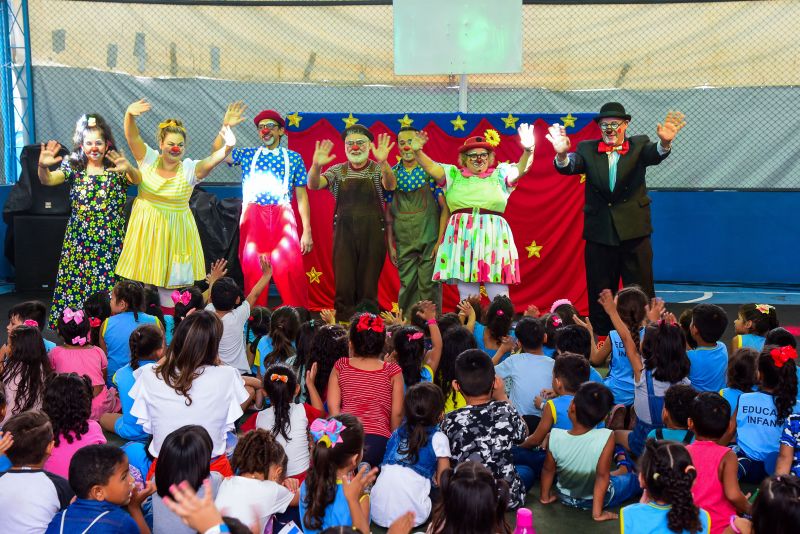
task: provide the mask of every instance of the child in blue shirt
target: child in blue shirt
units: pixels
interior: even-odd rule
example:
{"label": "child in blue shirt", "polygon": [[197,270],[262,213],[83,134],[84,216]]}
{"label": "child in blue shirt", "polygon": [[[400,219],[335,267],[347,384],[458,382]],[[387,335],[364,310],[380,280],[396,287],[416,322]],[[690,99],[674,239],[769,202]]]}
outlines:
{"label": "child in blue shirt", "polygon": [[[590,323],[583,321],[576,317],[576,323],[559,328],[556,334],[556,351],[558,355],[569,353],[581,355],[590,363],[592,360],[592,354],[597,351],[596,345],[593,338],[593,331]],[[589,371],[590,375],[588,380],[595,382],[603,383],[604,380],[602,376],[593,366],[589,365]]]}
{"label": "child in blue shirt", "polygon": [[731,343],[732,352],[739,348],[748,347],[760,351],[763,347],[765,343],[765,336],[771,330],[779,326],[777,314],[775,307],[768,304],[751,304],[742,304],[738,312],[738,316],[734,323],[736,334]]}
{"label": "child in blue shirt", "polygon": [[101,327],[100,347],[106,351],[108,357],[107,380],[107,385],[113,386],[112,379],[117,370],[130,363],[130,351],[129,342],[131,334],[139,324],[154,324],[163,329],[157,318],[141,312],[144,298],[144,289],[138,282],[127,280],[119,281],[114,287],[111,296],[111,306],[112,316],[105,320]]}
{"label": "child in blue shirt", "polygon": [[[143,490],[138,491],[130,474],[127,456],[120,448],[107,445],[91,445],[79,449],[72,458],[70,465],[69,482],[77,498],[68,508],[57,513],[53,518],[45,534],[54,534],[66,532],[86,532],[90,531],[94,534],[130,534],[151,533],[145,520],[141,508],[142,502],[155,492],[155,484],[151,481]],[[121,509],[125,506],[127,513]]]}
{"label": "child in blue shirt", "polygon": [[511,300],[506,295],[498,295],[492,302],[487,311],[485,325],[476,322],[474,326],[473,334],[477,343],[477,347],[487,353],[490,357],[494,357],[501,345],[505,337],[513,336],[512,329],[514,310]]}
{"label": "child in blue shirt", "polygon": [[727,387],[721,389],[719,393],[729,404],[731,408],[731,413],[735,413],[741,395],[746,392],[751,392],[757,390],[756,364],[758,357],[758,351],[751,348],[741,348],[734,352],[728,364],[727,373]]}
{"label": "child in blue shirt", "polygon": [[665,427],[653,429],[646,437],[661,440],[677,441],[687,445],[694,441],[694,433],[688,429],[688,419],[691,406],[698,392],[690,385],[674,385],[668,388],[664,397],[664,406],[662,410],[662,417]]}
{"label": "child in blue shirt", "polygon": [[726,373],[728,361],[728,353],[725,344],[719,341],[728,326],[728,319],[723,309],[715,304],[699,304],[692,309],[692,320],[690,326],[690,334],[696,343],[697,347],[687,351],[691,364],[689,379],[697,392],[717,392],[726,386]]}

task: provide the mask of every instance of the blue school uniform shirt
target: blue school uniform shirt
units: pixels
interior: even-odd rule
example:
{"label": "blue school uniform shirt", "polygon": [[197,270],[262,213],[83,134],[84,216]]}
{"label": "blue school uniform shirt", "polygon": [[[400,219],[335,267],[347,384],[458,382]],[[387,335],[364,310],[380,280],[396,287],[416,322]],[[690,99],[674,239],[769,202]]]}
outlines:
{"label": "blue school uniform shirt", "polygon": [[[489,349],[485,346],[484,341],[484,334],[486,326],[480,323],[476,323],[473,330],[473,334],[477,344],[477,348],[487,353],[490,357],[494,357],[498,349]],[[507,334],[512,337],[515,337],[513,329]],[[503,357],[502,361],[504,361],[511,354],[507,354]],[[426,351],[431,349],[426,346]]]}
{"label": "blue school uniform shirt", "polygon": [[739,401],[740,397],[744,392],[735,388],[725,387],[720,390],[719,393],[729,404],[731,409],[731,414],[735,413],[738,406]]}
{"label": "blue school uniform shirt", "polygon": [[541,411],[534,406],[534,398],[544,389],[552,388],[552,371],[554,364],[554,360],[544,355],[537,355],[526,353],[519,353],[511,356],[495,367],[495,373],[506,381],[507,392],[510,400],[513,405],[521,415],[528,415],[541,416]]}
{"label": "blue school uniform shirt", "polygon": [[746,334],[738,336],[741,348],[752,348],[760,352],[762,350],[765,343],[765,337],[754,334]]}
{"label": "blue school uniform shirt", "polygon": [[299,513],[302,525],[300,525],[305,534],[317,534],[329,527],[338,526],[352,526],[352,519],[341,482],[337,482],[336,494],[333,502],[326,507],[322,522],[321,528],[315,529],[305,525],[306,501],[306,484],[305,481],[301,484],[300,490]]}
{"label": "blue school uniform shirt", "polygon": [[589,380],[593,382],[601,383],[605,382],[603,377],[595,368],[590,366],[590,375]]}
{"label": "blue school uniform shirt", "polygon": [[[634,504],[621,508],[620,515],[621,534],[631,533],[640,534],[677,534],[669,529],[667,515],[672,506],[667,505],[660,505],[653,502]],[[699,508],[699,517],[702,529],[700,534],[709,534],[711,525],[711,520],[708,512],[701,508]],[[686,529],[679,534],[689,534]]]}
{"label": "blue school uniform shirt", "polygon": [[[695,438],[693,432],[690,436],[690,431],[685,429],[670,429],[665,427],[658,429],[654,429],[649,432],[647,436],[648,439],[660,439],[679,442],[689,444],[694,442]],[[686,437],[689,436],[690,438],[687,443]],[[661,434],[660,438],[658,436],[659,430]]]}
{"label": "blue school uniform shirt", "polygon": [[[609,334],[607,341],[611,343],[611,358],[608,375],[603,383],[613,392],[615,404],[621,404],[628,406],[633,405],[635,387],[632,367],[628,358],[621,338],[619,334],[616,330],[612,330]],[[644,329],[640,329],[640,339],[644,334]]]}
{"label": "blue school uniform shirt", "polygon": [[174,316],[170,315],[164,315],[164,321],[165,343],[167,346],[171,343],[172,337],[173,339],[175,325]]}
{"label": "blue school uniform shirt", "polygon": [[[773,472],[779,449],[783,423],[779,423],[773,395],[763,392],[753,392],[740,395],[738,409],[736,413],[737,432],[737,442],[742,451],[750,459],[764,462],[766,471],[771,474]],[[796,405],[793,411],[798,414],[798,406]]]}
{"label": "blue school uniform shirt", "polygon": [[[119,506],[105,501],[98,501],[86,499],[77,499],[67,508],[59,512],[54,516],[44,534],[74,533],[89,532],[93,534],[140,534],[138,526],[132,517]],[[64,518],[62,531],[62,516]]]}
{"label": "blue school uniform shirt", "polygon": [[131,333],[139,326],[145,324],[156,324],[160,327],[160,323],[156,317],[144,313],[138,312],[138,322],[134,317],[133,312],[124,312],[107,318],[100,330],[106,346],[108,359],[107,382],[109,386],[113,385],[112,378],[120,368],[130,363],[130,352],[129,341]]}
{"label": "blue school uniform shirt", "polygon": [[543,344],[542,349],[543,353],[547,356],[553,358],[555,357],[557,351],[555,347],[549,347]]}
{"label": "blue school uniform shirt", "polygon": [[[550,410],[553,417],[553,424],[552,428],[557,428],[567,430],[571,430],[573,425],[568,415],[569,406],[575,395],[562,395],[547,401],[546,406]],[[603,420],[597,424],[595,428],[605,428]]]}
{"label": "blue school uniform shirt", "polygon": [[10,461],[7,457],[6,455],[0,455],[0,473],[3,473],[9,470],[12,466],[12,465]]}
{"label": "blue school uniform shirt", "polygon": [[46,352],[49,353],[52,349],[56,347],[56,343],[53,342],[46,339],[43,339],[44,345],[46,349]]}
{"label": "blue school uniform shirt", "polygon": [[715,347],[701,347],[686,351],[691,363],[689,378],[693,387],[699,392],[718,392],[726,386],[726,377],[728,362],[728,356],[727,349],[724,343],[718,341]]}
{"label": "blue school uniform shirt", "polygon": [[[135,382],[134,375],[134,371],[129,363],[119,369],[114,375],[112,380],[119,392],[119,396],[122,409],[122,417],[118,418],[115,424],[115,432],[121,437],[130,441],[136,441],[147,440],[149,436],[137,422],[137,418],[131,415],[130,411],[134,402],[129,393]],[[143,360],[140,363],[140,368],[155,364],[155,361]]]}

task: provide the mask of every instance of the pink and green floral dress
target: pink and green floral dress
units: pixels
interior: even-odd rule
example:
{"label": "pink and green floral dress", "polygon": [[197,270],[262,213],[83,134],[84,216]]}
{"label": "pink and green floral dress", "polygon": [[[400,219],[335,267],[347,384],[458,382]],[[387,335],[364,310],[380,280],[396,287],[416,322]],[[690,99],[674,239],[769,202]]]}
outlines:
{"label": "pink and green floral dress", "polygon": [[481,209],[504,213],[508,199],[514,188],[508,185],[507,178],[516,167],[503,163],[486,176],[467,176],[456,166],[442,164],[446,179],[445,196],[450,212],[466,208],[476,210],[472,213],[455,213],[450,217],[443,241],[438,250],[433,280],[451,283],[456,282],[514,284],[520,284],[519,258],[510,227],[502,216],[493,214],[480,214],[477,210]]}

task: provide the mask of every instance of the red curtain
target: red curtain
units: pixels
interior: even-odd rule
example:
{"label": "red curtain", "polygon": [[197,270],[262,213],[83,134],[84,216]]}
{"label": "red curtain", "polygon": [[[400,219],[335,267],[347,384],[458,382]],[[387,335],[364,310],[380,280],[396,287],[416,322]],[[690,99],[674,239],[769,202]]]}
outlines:
{"label": "red curtain", "polygon": [[[496,162],[517,162],[522,152],[514,127],[526,122],[535,124],[537,140],[533,164],[509,199],[505,216],[512,230],[520,259],[522,284],[511,287],[511,298],[517,310],[522,311],[532,303],[545,311],[556,299],[569,298],[584,315],[588,311],[584,263],[583,222],[584,187],[582,176],[562,176],[553,167],[554,151],[545,137],[548,125],[557,122],[564,124],[574,147],[580,141],[598,137],[599,133],[589,114],[510,115],[442,114],[407,115],[385,114],[358,115],[296,113],[289,115],[287,130],[289,148],[300,153],[308,167],[311,163],[316,141],[330,138],[334,143],[335,163],[346,161],[344,147],[340,136],[346,121],[358,120],[375,134],[388,133],[394,138],[404,123],[426,131],[430,139],[424,150],[432,159],[445,163],[457,163],[458,148],[469,137],[483,134],[489,128],[500,133],[501,142],[496,149]],[[308,191],[314,242],[314,250],[304,258],[312,309],[332,308],[334,293],[334,274],[332,268],[332,226],[334,199],[328,190]],[[379,285],[379,300],[382,308],[391,309],[397,300],[399,281],[397,271],[387,257]],[[446,312],[454,309],[458,296],[455,286],[445,285],[443,308]],[[390,164],[399,161],[396,146],[390,156]]]}

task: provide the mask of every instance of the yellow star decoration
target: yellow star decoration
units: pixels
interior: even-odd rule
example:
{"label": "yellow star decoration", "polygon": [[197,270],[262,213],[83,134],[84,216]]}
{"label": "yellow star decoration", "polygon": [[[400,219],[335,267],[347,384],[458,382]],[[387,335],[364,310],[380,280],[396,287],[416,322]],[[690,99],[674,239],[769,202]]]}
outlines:
{"label": "yellow star decoration", "polygon": [[354,125],[358,122],[358,119],[354,117],[352,113],[350,113],[348,117],[342,119],[345,123],[345,128],[349,128]]}
{"label": "yellow star decoration", "polygon": [[481,297],[485,297],[488,298],[488,294],[485,287],[482,285],[481,284],[479,292]]}
{"label": "yellow star decoration", "polygon": [[577,118],[572,116],[570,112],[566,117],[560,117],[560,121],[564,123],[565,128],[570,127],[575,127],[575,123],[577,119]]}
{"label": "yellow star decoration", "polygon": [[516,128],[516,123],[520,120],[518,117],[514,117],[510,112],[507,117],[500,119],[504,122],[505,128],[514,129]]}
{"label": "yellow star decoration", "polygon": [[401,127],[411,127],[411,126],[414,121],[407,115],[409,114],[405,114],[403,118],[397,120],[400,123]]}
{"label": "yellow star decoration", "polygon": [[464,131],[465,129],[464,127],[467,122],[467,121],[462,119],[458,114],[456,118],[456,119],[450,121],[453,126],[454,130],[454,131],[459,130]]}
{"label": "yellow star decoration", "polygon": [[310,271],[305,273],[309,278],[309,283],[315,283],[319,284],[320,283],[320,279],[323,274],[322,272],[316,270],[314,266]]}
{"label": "yellow star decoration", "polygon": [[392,313],[399,313],[400,309],[399,308],[399,303],[397,302],[392,302],[391,314]]}
{"label": "yellow star decoration", "polygon": [[295,112],[295,113],[287,115],[287,119],[289,120],[289,126],[292,127],[300,127],[300,121],[304,118],[300,116],[298,112]]}
{"label": "yellow star decoration", "polygon": [[526,247],[528,254],[528,258],[535,256],[541,259],[540,252],[543,246],[537,245],[535,240],[530,245]]}
{"label": "yellow star decoration", "polygon": [[582,184],[586,182],[586,174],[581,174],[580,177],[580,183]]}

